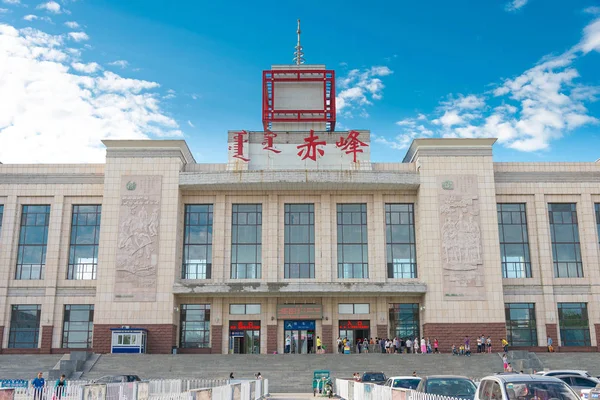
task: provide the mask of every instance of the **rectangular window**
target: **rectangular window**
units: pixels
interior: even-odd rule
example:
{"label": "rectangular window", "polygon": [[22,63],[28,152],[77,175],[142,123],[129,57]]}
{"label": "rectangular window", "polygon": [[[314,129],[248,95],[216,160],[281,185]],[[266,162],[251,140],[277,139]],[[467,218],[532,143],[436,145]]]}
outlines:
{"label": "rectangular window", "polygon": [[338,278],[368,278],[368,250],[367,227],[367,208],[366,204],[337,204],[337,246],[338,268]]}
{"label": "rectangular window", "polygon": [[21,222],[15,279],[21,279],[25,280],[36,279],[43,279],[47,245],[50,209],[50,205],[24,205],[22,209]]}
{"label": "rectangular window", "polygon": [[12,305],[11,314],[11,322],[9,334],[9,339],[8,348],[38,348],[38,343],[40,323],[41,305]]}
{"label": "rectangular window", "polygon": [[230,314],[233,315],[256,314],[260,314],[261,312],[261,305],[259,304],[230,304]]}
{"label": "rectangular window", "polygon": [[505,306],[505,312],[507,336],[507,340],[511,346],[538,346],[537,335],[535,305],[534,303],[507,303]]}
{"label": "rectangular window", "polygon": [[503,278],[528,278],[532,277],[531,268],[526,215],[526,204],[515,203],[517,204],[497,204],[498,225],[502,268]]}
{"label": "rectangular window", "polygon": [[390,330],[389,337],[396,337],[408,339],[409,338],[420,338],[420,333],[419,303],[400,303],[398,304],[389,304],[389,324]]}
{"label": "rectangular window", "polygon": [[96,279],[96,275],[98,260],[98,248],[100,232],[101,205],[73,205],[70,242],[69,261],[67,279],[84,280]]}
{"label": "rectangular window", "polygon": [[583,277],[582,258],[581,256],[576,207],[575,203],[549,203],[549,216],[554,266],[554,274],[556,278],[571,277]]}
{"label": "rectangular window", "polygon": [[587,303],[558,303],[558,313],[561,341],[561,346],[591,346],[588,314],[587,307]]}
{"label": "rectangular window", "polygon": [[180,320],[180,347],[185,348],[210,348],[210,304],[187,304],[181,305]]}
{"label": "rectangular window", "polygon": [[64,312],[63,333],[62,346],[64,348],[91,348],[92,346],[93,323],[94,313],[94,305],[64,305]]}
{"label": "rectangular window", "polygon": [[231,279],[261,279],[262,241],[262,204],[235,204],[232,206],[231,259]]}
{"label": "rectangular window", "polygon": [[338,304],[338,313],[341,314],[368,314],[370,311],[370,304],[366,303],[358,303],[354,304]]}
{"label": "rectangular window", "polygon": [[416,244],[415,239],[414,208],[413,204],[385,204],[386,230],[386,256],[387,262],[388,278],[417,278],[416,261]]}
{"label": "rectangular window", "polygon": [[314,208],[314,204],[285,204],[285,226],[284,239],[285,247],[284,251],[285,255],[284,274],[285,278],[315,278],[315,239]]}
{"label": "rectangular window", "polygon": [[3,215],[3,211],[4,205],[0,204],[0,238],[1,236],[2,227]]}
{"label": "rectangular window", "polygon": [[[600,244],[600,203],[595,203],[595,212],[597,228],[598,238]],[[1,218],[1,207],[0,209],[0,220]]]}
{"label": "rectangular window", "polygon": [[185,205],[185,218],[184,241],[182,273],[182,279],[211,279],[212,253],[213,208],[213,205]]}

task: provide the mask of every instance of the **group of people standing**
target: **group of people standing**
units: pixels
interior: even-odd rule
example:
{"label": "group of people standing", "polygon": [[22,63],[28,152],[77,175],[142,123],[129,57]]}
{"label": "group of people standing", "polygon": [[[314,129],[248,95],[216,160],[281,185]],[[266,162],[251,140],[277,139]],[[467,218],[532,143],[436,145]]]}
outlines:
{"label": "group of people standing", "polygon": [[[492,340],[490,336],[483,335],[476,337],[477,353],[485,353],[492,354]],[[471,356],[471,341],[469,336],[465,336],[464,343],[457,347],[454,343],[452,346],[452,355],[460,355]],[[501,339],[501,343],[504,353],[508,352],[508,341],[504,338]]]}
{"label": "group of people standing", "polygon": [[[376,337],[375,339],[371,338],[357,339],[355,346],[356,353],[364,353],[373,352],[377,353],[398,354],[402,353],[423,354],[439,353],[439,343],[437,339],[433,339],[433,343],[429,338],[422,337],[420,340],[418,337],[405,339],[396,337],[392,339],[386,338],[380,338]],[[348,353],[352,345],[347,338],[338,337],[337,341],[338,353]]]}
{"label": "group of people standing", "polygon": [[[46,381],[43,377],[43,373],[39,372],[36,378],[31,381],[31,386],[34,391],[34,400],[42,400],[43,396],[44,389],[47,385]],[[56,381],[54,387],[55,392],[53,398],[60,399],[66,392],[67,384],[66,377],[63,373]]]}

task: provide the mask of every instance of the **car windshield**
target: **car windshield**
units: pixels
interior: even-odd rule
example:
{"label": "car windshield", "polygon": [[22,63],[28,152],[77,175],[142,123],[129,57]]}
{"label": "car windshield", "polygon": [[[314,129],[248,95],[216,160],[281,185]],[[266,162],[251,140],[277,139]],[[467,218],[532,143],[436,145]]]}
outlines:
{"label": "car windshield", "polygon": [[547,382],[522,382],[506,383],[505,386],[506,392],[509,400],[580,400],[564,382]]}
{"label": "car windshield", "polygon": [[362,380],[367,382],[372,381],[385,381],[386,379],[385,375],[382,373],[367,373],[363,375],[363,379]]}
{"label": "car windshield", "polygon": [[442,395],[454,397],[473,397],[476,391],[476,387],[473,382],[467,379],[453,378],[436,378],[427,380],[426,392],[432,394]]}
{"label": "car windshield", "polygon": [[418,385],[420,381],[420,379],[395,379],[393,385],[394,388],[415,389]]}

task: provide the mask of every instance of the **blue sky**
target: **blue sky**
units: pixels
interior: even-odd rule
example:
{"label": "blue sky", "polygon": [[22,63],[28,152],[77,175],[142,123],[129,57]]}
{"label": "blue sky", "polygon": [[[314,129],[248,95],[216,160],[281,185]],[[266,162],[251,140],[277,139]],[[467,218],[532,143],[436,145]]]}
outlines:
{"label": "blue sky", "polygon": [[595,101],[600,93],[600,4],[588,0],[436,1],[389,2],[329,1],[282,2],[258,7],[255,2],[162,1],[150,0],[0,0],[0,162],[103,162],[102,138],[185,138],[198,162],[225,162],[227,155],[226,136],[229,129],[261,130],[261,70],[292,61],[297,17],[302,19],[302,42],[307,63],[321,63],[336,71],[342,108],[338,114],[338,129],[371,129],[372,135],[372,161],[401,161],[412,138],[448,136],[468,137],[493,136],[502,138],[495,146],[496,161],[593,161],[600,157],[600,104]]}

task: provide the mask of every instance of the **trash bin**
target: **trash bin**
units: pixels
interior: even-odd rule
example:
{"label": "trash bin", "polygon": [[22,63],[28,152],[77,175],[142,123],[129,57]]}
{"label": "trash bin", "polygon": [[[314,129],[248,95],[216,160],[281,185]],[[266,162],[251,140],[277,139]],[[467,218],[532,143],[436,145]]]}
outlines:
{"label": "trash bin", "polygon": [[177,354],[177,348],[178,347],[174,346],[172,348],[172,354],[175,354],[173,355]]}

